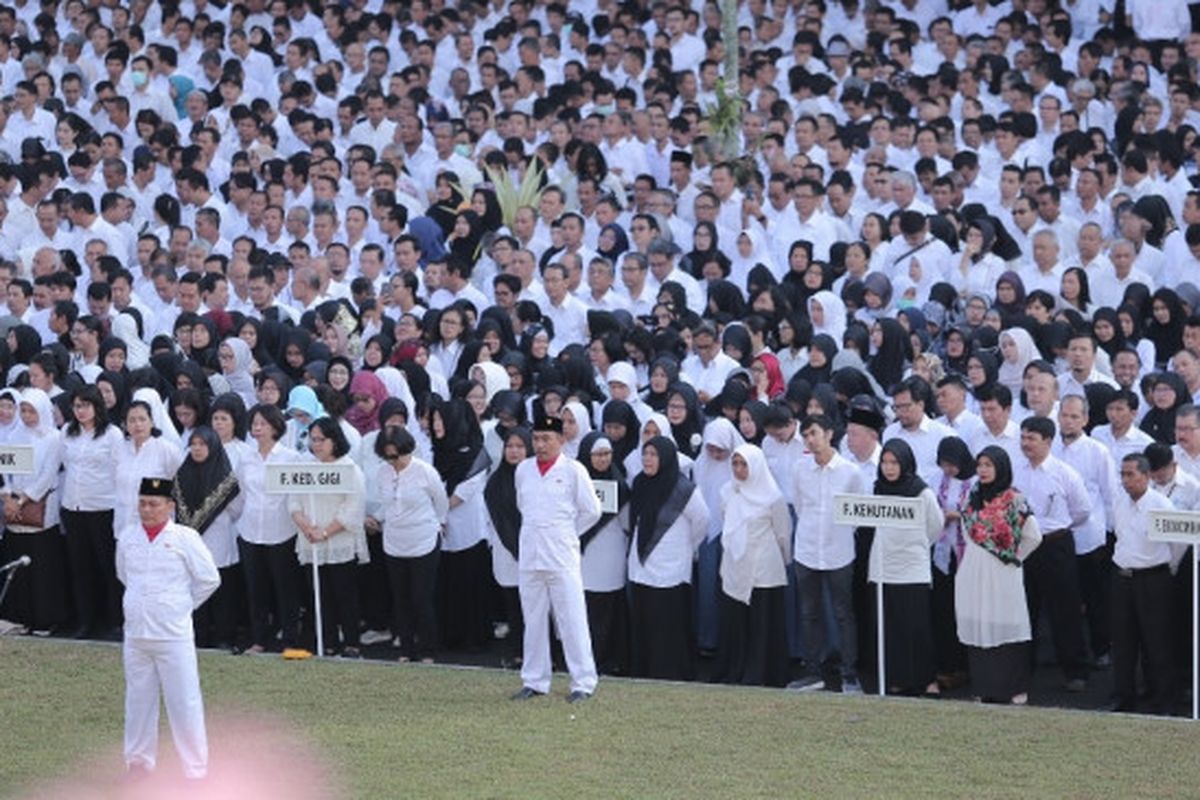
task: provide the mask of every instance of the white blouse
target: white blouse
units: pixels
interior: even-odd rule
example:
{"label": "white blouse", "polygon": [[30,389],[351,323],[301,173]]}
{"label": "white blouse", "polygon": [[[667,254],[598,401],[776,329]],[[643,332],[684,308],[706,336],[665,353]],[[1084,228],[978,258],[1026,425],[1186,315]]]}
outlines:
{"label": "white blouse", "polygon": [[930,547],[941,535],[944,519],[942,510],[932,489],[926,487],[918,496],[925,509],[925,525],[923,529],[912,529],[877,526],[871,548],[869,560],[869,580],[876,583],[895,584],[931,584],[932,578]]}
{"label": "white blouse", "polygon": [[488,470],[483,470],[456,486],[452,495],[464,501],[459,505],[449,509],[446,519],[446,534],[442,542],[442,550],[446,552],[462,552],[482,542],[486,535],[486,527],[485,518],[487,514],[483,493],[488,476]]}
{"label": "white blouse", "polygon": [[236,522],[236,529],[240,538],[250,544],[275,545],[285,543],[296,533],[287,508],[287,495],[265,493],[266,464],[271,463],[294,463],[299,459],[298,454],[278,442],[265,457],[254,446],[238,464],[236,472],[241,492],[244,497],[242,512]]}
{"label": "white blouse", "polygon": [[117,426],[109,425],[99,437],[83,430],[76,436],[63,434],[62,460],[64,465],[61,505],[64,510],[86,512],[111,510],[115,507],[116,485],[116,471],[119,449],[124,440]]}
{"label": "white blouse", "polygon": [[629,581],[655,588],[670,588],[691,582],[693,561],[697,550],[707,535],[709,510],[701,493],[697,488],[692,494],[681,513],[663,535],[644,563],[640,560],[635,532],[632,536],[627,557]]}
{"label": "white blouse", "polygon": [[437,547],[440,530],[447,517],[448,501],[444,486],[438,473],[429,463],[414,457],[407,468],[398,473],[390,464],[384,463],[376,472],[377,495],[380,505],[379,517],[383,528],[383,548],[386,555],[401,558],[413,558],[427,555]]}
{"label": "white blouse", "polygon": [[59,431],[52,431],[41,437],[32,439],[29,443],[33,446],[34,460],[34,470],[32,474],[4,474],[5,493],[21,494],[33,501],[45,499],[46,505],[43,525],[39,528],[29,528],[22,526],[6,525],[7,531],[18,533],[45,530],[60,524],[58,484],[62,453],[62,440]]}
{"label": "white blouse", "polygon": [[585,592],[610,592],[622,590],[626,587],[629,539],[625,532],[628,525],[629,507],[627,503],[590,541],[582,553],[582,575]]}
{"label": "white blouse", "polygon": [[314,558],[319,565],[344,563],[356,560],[360,563],[368,563],[369,559],[364,526],[365,482],[361,471],[348,454],[335,460],[333,464],[351,466],[352,479],[349,492],[334,494],[286,494],[288,515],[299,512],[318,528],[324,528],[337,520],[344,529],[324,540],[314,543],[309,542],[290,519],[292,531],[296,536],[296,552],[300,564],[311,564]]}
{"label": "white blouse", "polygon": [[150,438],[137,448],[131,439],[122,439],[117,449],[115,472],[114,532],[119,538],[128,526],[140,523],[138,512],[138,495],[142,478],[174,478],[183,459],[183,455],[179,448],[161,436]]}

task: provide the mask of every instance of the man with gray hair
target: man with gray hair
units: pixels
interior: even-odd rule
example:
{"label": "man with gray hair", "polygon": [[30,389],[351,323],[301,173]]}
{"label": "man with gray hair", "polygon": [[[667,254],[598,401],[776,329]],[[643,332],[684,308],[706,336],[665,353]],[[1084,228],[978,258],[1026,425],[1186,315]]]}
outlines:
{"label": "man with gray hair", "polygon": [[[650,271],[659,287],[668,282],[673,282],[682,286],[686,294],[688,309],[700,313],[706,308],[706,297],[695,278],[676,267],[676,260],[679,250],[677,246],[663,238],[657,238],[650,243],[647,252],[647,259]],[[677,312],[683,311],[677,308]]]}
{"label": "man with gray hair", "polygon": [[916,198],[918,183],[916,176],[910,171],[901,170],[893,173],[891,177],[891,185],[893,208],[888,210],[909,211],[916,211],[927,216],[936,213],[934,208]]}
{"label": "man with gray hair", "polygon": [[1062,275],[1065,270],[1060,260],[1060,246],[1058,236],[1053,230],[1044,229],[1034,233],[1032,246],[1033,256],[1032,263],[1023,268],[1019,273],[1027,293],[1037,290],[1047,291],[1053,297],[1057,297],[1061,289]]}

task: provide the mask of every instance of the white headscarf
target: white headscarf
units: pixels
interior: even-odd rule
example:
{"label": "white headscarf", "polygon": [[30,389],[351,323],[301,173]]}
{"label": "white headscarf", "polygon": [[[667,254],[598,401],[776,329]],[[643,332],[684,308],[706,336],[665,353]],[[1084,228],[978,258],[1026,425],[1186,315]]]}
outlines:
{"label": "white headscarf", "polygon": [[747,443],[736,448],[733,455],[739,455],[747,462],[748,474],[746,481],[740,481],[735,477],[722,489],[722,501],[724,513],[724,523],[722,544],[726,552],[736,561],[745,555],[749,533],[748,528],[750,521],[767,513],[773,504],[782,500],[782,494],[769,470],[763,451],[757,446]]}
{"label": "white headscarf", "polygon": [[20,404],[22,401],[22,392],[12,388],[6,388],[0,391],[0,398],[7,397],[13,402],[15,407],[13,420],[7,425],[0,427],[0,443],[15,442],[15,438],[25,427],[20,418]]}
{"label": "white headscarf", "polygon": [[824,334],[829,335],[840,350],[847,325],[847,314],[844,302],[832,292],[827,290],[822,290],[810,297],[807,302],[807,309],[811,319],[813,303],[817,303],[821,306],[824,317],[824,324],[820,326],[813,325],[813,335]]}
{"label": "white headscarf", "polygon": [[1008,387],[1014,398],[1018,398],[1023,387],[1023,373],[1029,363],[1039,358],[1040,354],[1030,334],[1022,328],[1008,328],[1000,334],[1000,345],[1006,337],[1010,338],[1017,347],[1018,357],[1015,364],[1009,363],[1003,356],[1003,350],[1001,346],[1001,362],[998,375],[998,382]]}
{"label": "white headscarf", "polygon": [[511,382],[506,369],[497,363],[489,361],[481,361],[473,364],[468,374],[472,380],[476,380],[473,374],[477,368],[483,372],[483,381],[481,381],[486,393],[486,400],[489,404],[497,392],[511,388]]}
{"label": "white headscarf", "polygon": [[239,395],[248,408],[252,408],[257,402],[252,373],[253,355],[248,344],[239,337],[229,337],[220,344],[230,347],[234,356],[234,365],[232,371],[222,373],[231,391]]}
{"label": "white headscarf", "polygon": [[150,406],[153,425],[160,431],[163,439],[181,448],[184,446],[179,433],[170,417],[166,407],[158,392],[148,387],[143,387],[136,390],[131,399],[135,401],[139,400],[146,403]]}
{"label": "white headscarf", "polygon": [[[671,438],[671,426],[665,415],[655,412],[650,412],[642,422],[639,431],[638,445],[626,458],[624,464],[626,471],[627,481],[632,485],[633,479],[642,472],[642,447],[648,440],[646,430],[649,424],[653,423],[657,426],[660,436]],[[682,468],[685,456],[680,453],[680,463]]]}
{"label": "white headscarf", "polygon": [[126,365],[129,370],[135,370],[149,365],[150,353],[150,348],[137,333],[137,322],[132,315],[122,312],[115,317],[112,323],[112,335],[122,340],[126,346]]}
{"label": "white headscarf", "polygon": [[398,398],[404,402],[408,411],[409,420],[415,419],[415,401],[404,373],[397,368],[388,366],[377,369],[375,373],[387,390],[389,396]]}
{"label": "white headscarf", "polygon": [[[702,447],[693,470],[693,477],[712,513],[710,513],[707,539],[711,541],[722,532],[722,516],[716,512],[719,506],[722,490],[732,478],[730,458],[734,450],[745,441],[732,422],[723,416],[719,416],[708,423],[704,430]],[[712,458],[707,449],[708,444],[730,453],[724,460],[719,461]]]}
{"label": "white headscarf", "polygon": [[[35,388],[27,388],[20,393],[18,407],[18,427],[8,441],[14,444],[30,443],[56,433],[53,404],[48,395],[43,390]],[[19,420],[19,407],[21,403],[27,404],[33,407],[38,416],[37,427],[31,428],[25,425]]]}
{"label": "white headscarf", "polygon": [[775,273],[770,250],[766,245],[757,229],[747,228],[739,232],[738,239],[744,234],[751,241],[751,253],[749,257],[742,258],[736,239],[732,250],[731,269],[728,280],[738,286],[744,293],[749,273],[757,264],[761,264]]}
{"label": "white headscarf", "polygon": [[570,412],[579,432],[572,439],[564,441],[563,453],[573,459],[577,457],[580,444],[583,438],[592,431],[591,421],[586,408],[580,403],[576,401],[569,401],[563,407],[563,413]]}

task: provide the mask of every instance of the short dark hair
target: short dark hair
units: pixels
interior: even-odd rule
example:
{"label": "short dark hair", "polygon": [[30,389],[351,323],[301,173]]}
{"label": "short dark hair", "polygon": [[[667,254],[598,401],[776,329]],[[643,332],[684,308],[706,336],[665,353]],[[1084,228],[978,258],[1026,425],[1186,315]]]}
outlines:
{"label": "short dark hair", "polygon": [[795,417],[791,408],[786,402],[776,401],[771,403],[767,408],[763,417],[763,429],[776,429],[783,428],[792,423]]}
{"label": "short dark hair", "polygon": [[258,415],[272,428],[275,441],[279,441],[283,436],[286,430],[286,421],[281,411],[277,406],[260,403],[252,407],[247,416],[248,423],[252,423],[254,416]]}
{"label": "short dark hair", "polygon": [[1150,462],[1147,456],[1143,453],[1135,453],[1126,454],[1121,460],[1121,463],[1131,463],[1135,464],[1139,473],[1144,474],[1149,474],[1150,470]]}
{"label": "short dark hair", "polygon": [[1127,389],[1120,389],[1111,396],[1106,404],[1106,407],[1116,402],[1125,402],[1131,411],[1136,411],[1139,406],[1139,402],[1137,394]]}
{"label": "short dark hair", "polygon": [[313,421],[309,427],[309,431],[317,430],[333,443],[334,453],[334,458],[340,458],[348,454],[350,450],[350,445],[338,421],[332,417],[325,416]]}
{"label": "short dark hair", "polygon": [[1031,416],[1022,421],[1020,428],[1022,432],[1030,432],[1035,434],[1046,440],[1052,440],[1056,433],[1056,425],[1051,419],[1044,417]]}
{"label": "short dark hair", "polygon": [[377,436],[374,449],[375,453],[379,458],[384,459],[387,447],[394,447],[401,456],[408,455],[414,452],[416,445],[414,437],[406,428],[397,426],[387,426],[382,429]]}
{"label": "short dark hair", "polygon": [[819,413],[807,415],[801,422],[801,431],[806,431],[814,426],[819,427],[828,432],[835,431],[834,421],[824,414]]}
{"label": "short dark hair", "polygon": [[985,386],[980,388],[975,391],[975,397],[978,403],[982,404],[989,401],[996,401],[1002,408],[1011,409],[1013,397],[1010,389],[1006,386],[1002,384],[997,384],[992,386]]}

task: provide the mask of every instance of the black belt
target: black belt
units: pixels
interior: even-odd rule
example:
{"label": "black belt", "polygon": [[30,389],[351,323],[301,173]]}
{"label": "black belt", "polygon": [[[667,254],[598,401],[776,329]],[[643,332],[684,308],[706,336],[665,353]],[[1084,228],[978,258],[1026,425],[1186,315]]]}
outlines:
{"label": "black belt", "polygon": [[1116,567],[1117,575],[1124,578],[1132,578],[1136,575],[1147,574],[1152,574],[1167,571],[1169,571],[1169,565],[1165,564],[1161,564],[1156,566],[1147,568],[1126,568]]}
{"label": "black belt", "polygon": [[1058,530],[1045,533],[1042,537],[1043,541],[1051,541],[1071,535],[1070,529],[1062,529]]}

